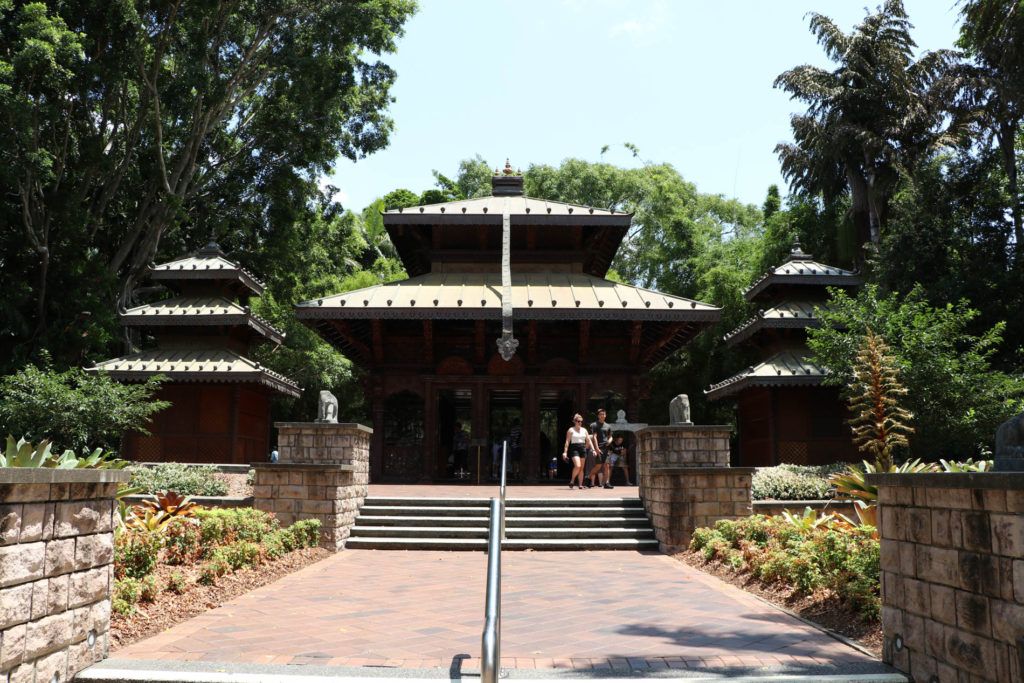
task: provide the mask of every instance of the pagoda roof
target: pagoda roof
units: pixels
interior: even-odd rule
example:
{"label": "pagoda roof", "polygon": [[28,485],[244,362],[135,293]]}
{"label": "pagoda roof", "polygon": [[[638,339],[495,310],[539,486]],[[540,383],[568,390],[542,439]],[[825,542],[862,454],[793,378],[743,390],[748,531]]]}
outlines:
{"label": "pagoda roof", "polygon": [[753,301],[766,290],[777,285],[815,285],[823,287],[832,286],[857,286],[863,283],[858,272],[831,266],[814,261],[812,256],[802,251],[799,242],[795,242],[792,251],[781,265],[772,268],[745,291],[746,301]]}
{"label": "pagoda roof", "polygon": [[491,223],[501,225],[504,210],[507,202],[512,223],[518,225],[620,225],[628,228],[633,214],[607,209],[530,197],[523,195],[491,196],[395,209],[383,212],[386,224],[417,224],[446,225],[471,224],[475,225]]}
{"label": "pagoda roof", "polygon": [[261,295],[266,286],[251,273],[236,263],[228,259],[215,242],[211,242],[193,254],[171,262],[150,266],[147,275],[154,280],[172,281],[195,280],[222,281],[235,281],[257,295]]}
{"label": "pagoda roof", "polygon": [[233,383],[257,383],[268,387],[275,391],[294,397],[301,396],[301,389],[294,381],[267,368],[258,363],[227,349],[152,349],[138,352],[98,363],[87,371],[91,372],[104,371],[115,379],[123,381],[142,381],[156,374],[163,374],[172,382]]}
{"label": "pagoda roof", "polygon": [[760,311],[754,316],[737,328],[722,338],[731,346],[741,343],[764,329],[795,328],[804,328],[816,325],[815,308],[823,302],[795,301],[785,301],[769,309]]}
{"label": "pagoda roof", "polygon": [[[511,274],[512,301],[515,319],[557,320],[580,319],[692,321],[714,322],[719,318],[721,309],[709,304],[611,281],[583,273],[521,272]],[[322,318],[500,319],[502,314],[501,277],[500,273],[428,273],[410,279],[383,284],[295,304],[296,314],[300,320]]]}
{"label": "pagoda roof", "polygon": [[197,297],[189,296],[172,298],[150,304],[142,305],[128,310],[120,316],[122,324],[128,326],[243,326],[251,329],[260,335],[277,344],[284,343],[285,333],[251,312],[249,307],[240,305],[220,296]]}
{"label": "pagoda roof", "polygon": [[705,393],[709,400],[718,400],[739,393],[745,389],[754,386],[776,387],[781,386],[819,386],[827,375],[824,367],[808,359],[808,351],[803,348],[780,351],[764,361],[710,387]]}

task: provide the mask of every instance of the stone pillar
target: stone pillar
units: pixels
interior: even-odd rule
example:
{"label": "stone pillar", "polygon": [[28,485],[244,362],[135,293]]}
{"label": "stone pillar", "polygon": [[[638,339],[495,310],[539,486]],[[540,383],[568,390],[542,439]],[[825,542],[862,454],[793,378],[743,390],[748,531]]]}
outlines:
{"label": "stone pillar", "polygon": [[752,514],[751,480],[755,468],[733,468],[729,466],[729,426],[673,425],[645,427],[637,432],[637,456],[636,461],[639,492],[662,552],[671,554],[688,548],[694,528],[712,526],[720,519],[734,519]]}
{"label": "stone pillar", "polygon": [[920,681],[1024,681],[1024,473],[967,473],[871,474],[866,481],[879,487],[878,527],[881,538],[881,571],[882,622],[884,635],[883,660]]}
{"label": "stone pillar", "polygon": [[109,648],[110,598],[113,581],[113,532],[117,483],[127,481],[130,475],[124,470],[64,470],[33,468],[0,468],[0,681],[70,681],[76,673],[106,657]]}
{"label": "stone pillar", "polygon": [[274,513],[284,527],[301,519],[316,518],[322,522],[320,545],[334,551],[342,550],[367,493],[369,478],[369,450],[373,429],[358,424],[291,423],[275,423],[279,436],[279,463],[255,463],[254,505],[256,509]]}

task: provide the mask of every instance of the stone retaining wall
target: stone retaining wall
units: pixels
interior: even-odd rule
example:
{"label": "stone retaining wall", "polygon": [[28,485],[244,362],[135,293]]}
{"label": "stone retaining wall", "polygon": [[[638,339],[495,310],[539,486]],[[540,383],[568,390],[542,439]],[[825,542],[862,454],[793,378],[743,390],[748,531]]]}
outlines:
{"label": "stone retaining wall", "polygon": [[276,423],[279,433],[279,463],[253,463],[255,474],[253,491],[255,508],[274,513],[284,527],[301,519],[316,518],[322,522],[321,545],[333,551],[342,550],[368,491],[369,475],[369,447],[372,430],[360,424]]}
{"label": "stone retaining wall", "polygon": [[114,500],[118,483],[128,479],[128,472],[117,470],[63,470],[28,468],[0,468],[0,679],[6,683],[58,682],[71,680],[76,673],[105,657],[109,649],[110,596],[113,579],[113,556]]}
{"label": "stone retaining wall", "polygon": [[751,484],[754,468],[729,468],[729,426],[672,425],[647,427],[637,432],[637,471],[639,492],[663,553],[677,553],[687,548],[695,528],[712,525],[720,519],[734,519],[751,514]]}
{"label": "stone retaining wall", "polygon": [[868,482],[879,486],[879,528],[882,546],[882,619],[885,638],[883,659],[920,681],[1024,681],[1024,497],[1024,474],[990,473],[869,474]]}

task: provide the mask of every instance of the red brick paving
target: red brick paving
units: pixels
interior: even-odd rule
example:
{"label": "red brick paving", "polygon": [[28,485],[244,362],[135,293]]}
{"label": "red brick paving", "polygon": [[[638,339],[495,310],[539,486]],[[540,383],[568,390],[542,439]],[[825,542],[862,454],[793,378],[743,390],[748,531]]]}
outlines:
{"label": "red brick paving", "polygon": [[[603,551],[595,552],[504,552],[501,661],[507,667],[635,670],[869,662],[874,660],[733,587],[658,553]],[[118,658],[354,666],[450,667],[456,658],[464,669],[479,668],[487,555],[481,552],[347,550],[241,597],[223,606],[115,653]],[[572,491],[576,496],[612,494],[616,491]],[[373,494],[384,495],[375,485]]]}

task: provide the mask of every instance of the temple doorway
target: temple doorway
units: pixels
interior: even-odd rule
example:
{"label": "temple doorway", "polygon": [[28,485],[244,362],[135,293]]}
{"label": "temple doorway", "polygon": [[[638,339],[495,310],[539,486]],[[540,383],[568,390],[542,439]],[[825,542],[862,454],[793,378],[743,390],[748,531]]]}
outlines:
{"label": "temple doorway", "polygon": [[[516,389],[494,389],[489,392],[488,440],[488,452],[491,456],[486,472],[493,481],[500,475],[500,470],[495,464],[501,461],[494,456],[500,454],[501,444],[503,440],[511,436],[514,427],[518,426],[521,440],[520,444],[522,448],[522,433],[524,417],[523,412],[523,391]],[[507,474],[510,480],[515,478],[511,451],[509,455],[510,460]],[[519,468],[520,476],[523,469]]]}
{"label": "temple doorway", "polygon": [[457,424],[467,432],[471,432],[472,416],[472,390],[468,388],[451,388],[437,390],[437,437],[436,449],[437,455],[435,476],[448,479],[453,478],[456,469],[455,436]]}

